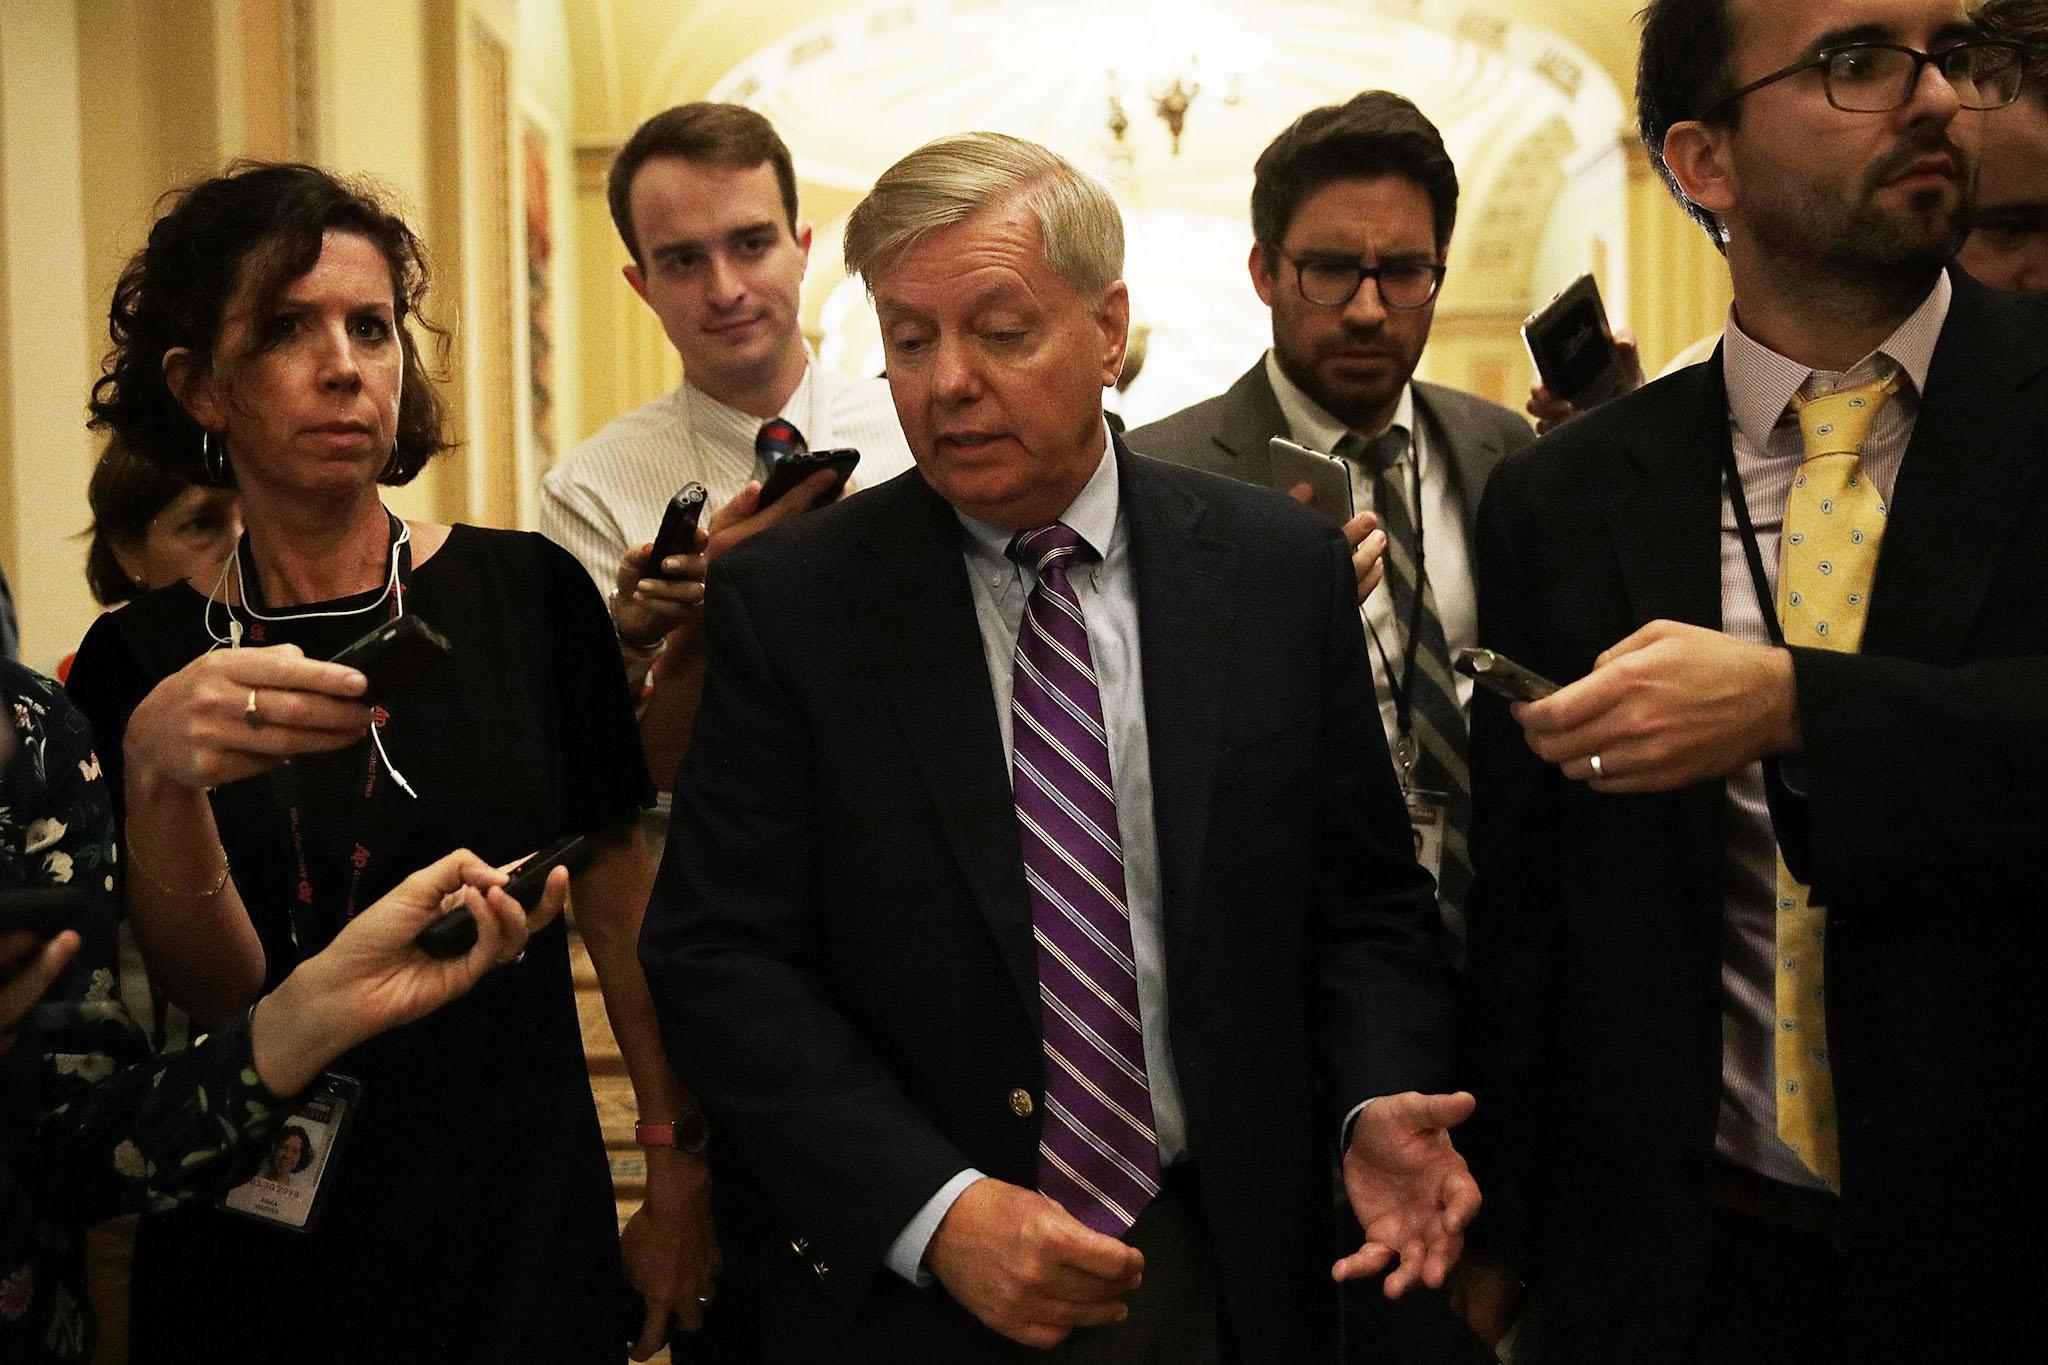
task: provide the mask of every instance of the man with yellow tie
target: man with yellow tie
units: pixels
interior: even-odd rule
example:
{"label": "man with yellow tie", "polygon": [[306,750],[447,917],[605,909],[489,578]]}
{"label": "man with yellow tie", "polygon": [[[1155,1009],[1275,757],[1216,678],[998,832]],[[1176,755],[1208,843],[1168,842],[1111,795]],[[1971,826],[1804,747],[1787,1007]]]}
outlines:
{"label": "man with yellow tie", "polygon": [[2048,297],[1993,294],[1946,267],[1970,222],[1980,124],[2019,92],[2019,50],[1980,35],[1955,0],[1655,0],[1646,11],[1637,91],[1642,134],[1664,179],[1727,255],[1735,301],[1716,355],[1581,418],[1502,466],[1479,508],[1477,564],[1481,642],[1566,685],[1544,702],[1475,705],[1472,756],[1477,880],[1468,918],[1473,1164],[1489,1192],[1462,1294],[1475,1328],[1496,1337],[1522,1297],[1541,1303],[1534,1359],[1575,1362],[1984,1361],[2037,1353],[2048,1336],[2048,1003],[2048,905],[2037,861],[2048,813]]}

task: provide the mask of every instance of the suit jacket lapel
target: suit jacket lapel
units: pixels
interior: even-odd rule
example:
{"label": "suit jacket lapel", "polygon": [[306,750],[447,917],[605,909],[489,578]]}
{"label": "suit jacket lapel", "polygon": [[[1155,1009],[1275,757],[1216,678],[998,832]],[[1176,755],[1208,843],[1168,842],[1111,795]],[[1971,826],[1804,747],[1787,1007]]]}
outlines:
{"label": "suit jacket lapel", "polygon": [[1162,904],[1169,971],[1190,943],[1210,812],[1209,804],[1234,620],[1233,580],[1236,548],[1207,526],[1204,505],[1164,479],[1118,441],[1121,513],[1127,520],[1139,629]]}
{"label": "suit jacket lapel", "polygon": [[[1615,471],[1617,480],[1636,475],[1609,510],[1610,529],[1628,601],[1631,630],[1663,618],[1719,630],[1721,624],[1720,577],[1720,524],[1723,466],[1731,441],[1725,386],[1717,352],[1715,362],[1672,378],[1673,401],[1646,407],[1643,427],[1625,448],[1629,469]],[[1722,783],[1695,784],[1680,795],[1691,831],[1693,884],[1703,887],[1719,886],[1725,800]],[[1714,896],[1702,896],[1700,905],[1718,915]]]}
{"label": "suit jacket lapel", "polygon": [[1266,375],[1263,357],[1225,392],[1222,422],[1210,438],[1233,459],[1231,474],[1242,481],[1261,486],[1271,486],[1270,438],[1291,430]]}
{"label": "suit jacket lapel", "polygon": [[1955,662],[1975,622],[1982,600],[2042,471],[2048,404],[2018,387],[2048,363],[2048,340],[2032,335],[2010,335],[1988,311],[1983,287],[1955,274],[1956,295],[1928,374],[1927,388],[1892,499],[1862,646],[1863,651],[1936,663]]}
{"label": "suit jacket lapel", "polygon": [[1477,428],[1456,429],[1448,420],[1428,386],[1418,382],[1413,384],[1418,423],[1425,428],[1427,446],[1448,453],[1469,544],[1476,536],[1476,515],[1479,501],[1487,480],[1505,454],[1496,434]]}
{"label": "suit jacket lapel", "polygon": [[1610,508],[1610,526],[1635,626],[1665,618],[1717,629],[1721,628],[1719,535],[1723,469],[1730,440],[1725,388],[1717,355],[1716,362],[1673,377],[1674,401],[1644,409],[1644,426],[1624,448],[1636,479]]}
{"label": "suit jacket lapel", "polygon": [[870,524],[864,547],[870,556],[852,589],[853,610],[918,769],[928,786],[944,832],[1030,1017],[1037,1020],[1037,965],[1013,797],[981,638],[960,545],[962,530],[951,508],[920,479],[906,479],[863,496],[901,498],[900,514]]}

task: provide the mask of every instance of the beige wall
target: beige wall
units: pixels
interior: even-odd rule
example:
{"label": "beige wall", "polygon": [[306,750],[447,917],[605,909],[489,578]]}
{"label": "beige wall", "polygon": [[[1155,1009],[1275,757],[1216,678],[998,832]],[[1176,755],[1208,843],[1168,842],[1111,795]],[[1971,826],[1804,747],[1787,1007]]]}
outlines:
{"label": "beige wall", "polygon": [[90,378],[79,101],[78,16],[69,0],[13,0],[0,6],[0,475],[5,513],[0,519],[0,555],[20,609],[24,660],[46,670],[76,643],[92,612],[82,573],[83,547],[70,537],[86,521],[84,493],[90,457],[82,418]]}

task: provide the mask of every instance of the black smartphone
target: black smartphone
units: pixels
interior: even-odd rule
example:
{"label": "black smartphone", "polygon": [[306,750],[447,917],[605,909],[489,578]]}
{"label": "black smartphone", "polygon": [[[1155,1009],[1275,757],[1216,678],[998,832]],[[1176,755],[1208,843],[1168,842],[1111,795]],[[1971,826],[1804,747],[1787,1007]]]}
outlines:
{"label": "black smartphone", "polygon": [[349,666],[362,673],[369,682],[365,700],[383,700],[434,662],[453,653],[450,643],[417,615],[407,614],[378,626],[333,655],[331,661]]}
{"label": "black smartphone", "polygon": [[1525,320],[1520,330],[1534,365],[1553,396],[1569,402],[1583,411],[1629,391],[1629,370],[1614,342],[1596,280],[1585,273]]}
{"label": "black smartphone", "polygon": [[832,470],[835,476],[826,493],[813,506],[823,506],[838,498],[861,457],[856,448],[817,451],[804,450],[779,454],[771,459],[767,475],[763,482],[758,507],[765,510],[820,469]]}
{"label": "black smartphone", "polygon": [[1557,684],[1490,649],[1467,648],[1459,651],[1454,660],[1454,667],[1474,679],[1478,684],[1511,701],[1538,701],[1560,690]]}
{"label": "black smartphone", "polygon": [[647,577],[666,578],[673,577],[662,570],[662,564],[668,557],[692,554],[695,550],[695,538],[701,515],[708,497],[707,491],[701,483],[693,481],[682,487],[669,502],[654,541],[647,568]]}
{"label": "black smartphone", "polygon": [[0,892],[0,933],[25,930],[42,939],[51,938],[74,923],[87,903],[86,891],[80,885],[30,887]]}
{"label": "black smartphone", "polygon": [[[527,858],[514,871],[504,890],[530,914],[538,907],[549,874],[555,866],[566,866],[572,875],[581,870],[595,851],[595,843],[585,834],[563,836]],[[479,930],[467,905],[443,913],[419,932],[414,941],[423,952],[436,959],[452,959],[465,955],[476,945]]]}

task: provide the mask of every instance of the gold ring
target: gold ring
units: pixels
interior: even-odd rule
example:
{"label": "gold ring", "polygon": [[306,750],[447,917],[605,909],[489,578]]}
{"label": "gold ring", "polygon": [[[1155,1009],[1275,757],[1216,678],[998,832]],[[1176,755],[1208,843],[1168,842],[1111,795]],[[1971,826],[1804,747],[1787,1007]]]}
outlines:
{"label": "gold ring", "polygon": [[1601,756],[1596,752],[1590,757],[1590,766],[1593,779],[1604,779],[1604,770]]}
{"label": "gold ring", "polygon": [[258,689],[252,687],[248,693],[243,713],[245,721],[251,729],[261,729],[268,723],[258,710]]}

